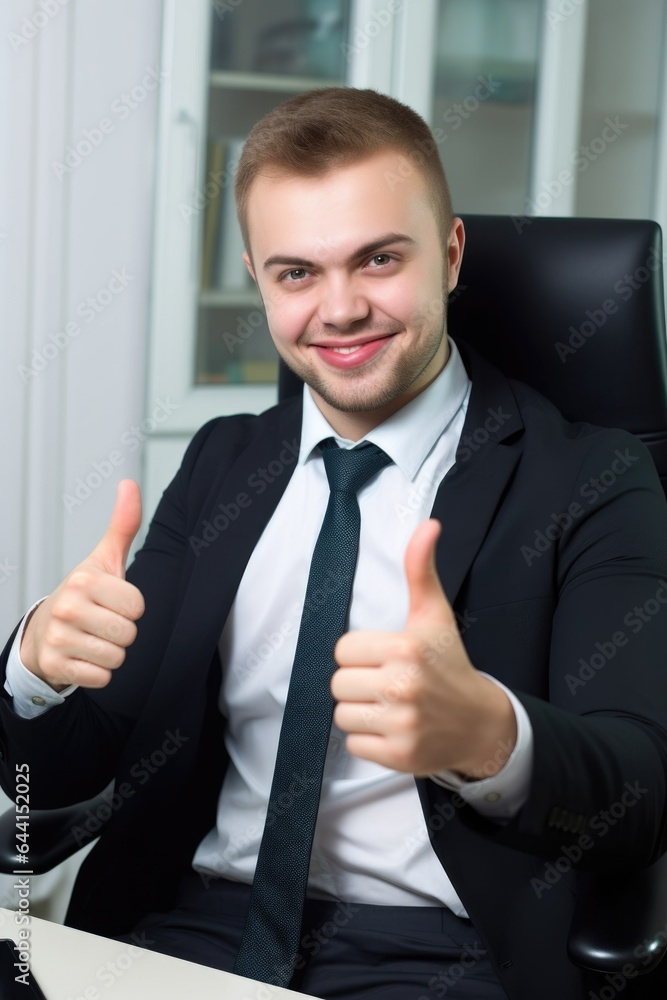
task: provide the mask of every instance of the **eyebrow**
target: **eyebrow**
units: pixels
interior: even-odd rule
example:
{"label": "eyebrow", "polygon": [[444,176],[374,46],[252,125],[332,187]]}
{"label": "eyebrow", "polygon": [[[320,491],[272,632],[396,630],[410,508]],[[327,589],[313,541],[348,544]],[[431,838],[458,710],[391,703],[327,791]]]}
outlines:
{"label": "eyebrow", "polygon": [[[358,248],[347,258],[346,263],[350,263],[357,259],[371,254],[391,244],[400,244],[408,246],[416,246],[416,241],[407,235],[398,233],[388,233]],[[314,270],[319,266],[314,262],[304,258],[277,254],[271,256],[263,263],[263,270],[266,271],[277,265],[296,267],[306,267]]]}

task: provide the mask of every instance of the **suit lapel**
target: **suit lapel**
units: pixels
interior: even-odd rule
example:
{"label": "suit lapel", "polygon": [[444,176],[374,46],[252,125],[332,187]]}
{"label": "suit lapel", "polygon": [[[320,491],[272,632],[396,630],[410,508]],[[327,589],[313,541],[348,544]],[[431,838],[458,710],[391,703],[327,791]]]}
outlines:
{"label": "suit lapel", "polygon": [[522,453],[521,437],[524,426],[512,389],[503,375],[464,342],[456,342],[472,383],[469,404],[454,466],[448,472],[438,490],[431,516],[441,521],[442,529],[436,552],[436,562],[440,578],[449,602],[453,605],[465,578],[487,533],[498,505]]}
{"label": "suit lapel", "polygon": [[[179,675],[183,661],[208,665],[211,659],[233,602],[247,563],[263,531],[274,512],[296,467],[301,434],[302,400],[300,396],[277,413],[275,418],[243,449],[203,508],[195,530],[196,548],[193,569],[167,655]],[[225,526],[226,512],[232,511],[235,504],[239,514]],[[239,509],[239,497],[244,493],[249,501]],[[198,678],[204,685],[206,670],[196,672]],[[194,680],[190,674],[188,684]]]}

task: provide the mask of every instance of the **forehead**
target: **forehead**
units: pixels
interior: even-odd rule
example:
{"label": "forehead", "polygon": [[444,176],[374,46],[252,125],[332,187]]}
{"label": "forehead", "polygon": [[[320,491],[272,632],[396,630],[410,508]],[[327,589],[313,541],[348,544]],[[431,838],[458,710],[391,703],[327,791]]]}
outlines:
{"label": "forehead", "polygon": [[258,175],[251,186],[248,201],[248,228],[253,251],[260,255],[276,252],[276,241],[286,250],[313,253],[313,247],[360,245],[386,231],[400,231],[422,239],[430,226],[435,233],[436,226],[422,173],[405,155],[388,149],[358,162],[334,168],[322,175],[305,176],[276,170]]}

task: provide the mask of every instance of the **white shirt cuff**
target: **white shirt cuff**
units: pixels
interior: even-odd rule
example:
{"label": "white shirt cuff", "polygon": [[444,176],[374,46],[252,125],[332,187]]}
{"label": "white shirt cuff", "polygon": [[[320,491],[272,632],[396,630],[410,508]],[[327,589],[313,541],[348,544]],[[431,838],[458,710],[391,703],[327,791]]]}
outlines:
{"label": "white shirt cuff", "polygon": [[27,669],[20,658],[20,646],[28,618],[33,610],[46,598],[42,598],[31,607],[26,614],[18,631],[8,657],[4,689],[13,699],[13,711],[22,718],[29,719],[39,716],[54,706],[63,704],[66,697],[76,690],[77,685],[72,685],[57,693],[51,686]]}
{"label": "white shirt cuff", "polygon": [[[533,766],[533,732],[529,717],[522,703],[507,687],[495,678],[481,671],[480,673],[498,685],[507,695],[513,707],[517,724],[517,737],[515,746],[497,774],[477,781],[467,782],[454,772],[445,771],[429,776],[434,782],[456,792],[481,815],[496,820],[509,820],[517,814],[528,798]],[[497,762],[502,763],[503,757],[498,755]],[[504,754],[501,746],[498,754]]]}

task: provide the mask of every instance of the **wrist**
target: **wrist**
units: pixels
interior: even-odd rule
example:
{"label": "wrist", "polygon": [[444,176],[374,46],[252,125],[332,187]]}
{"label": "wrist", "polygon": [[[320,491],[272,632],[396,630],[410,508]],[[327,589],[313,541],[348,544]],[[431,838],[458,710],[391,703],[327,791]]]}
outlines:
{"label": "wrist", "polygon": [[480,688],[480,701],[479,724],[476,728],[476,737],[471,753],[453,769],[463,780],[471,782],[491,777],[499,773],[505,765],[515,747],[518,733],[516,716],[511,702],[504,690],[488,678],[479,677],[484,686]]}
{"label": "wrist", "polygon": [[28,615],[25,623],[23,627],[23,632],[19,648],[19,657],[20,661],[25,668],[42,680],[46,680],[40,673],[38,661],[36,654],[35,629],[35,619],[47,598],[44,598],[41,602],[32,609]]}

